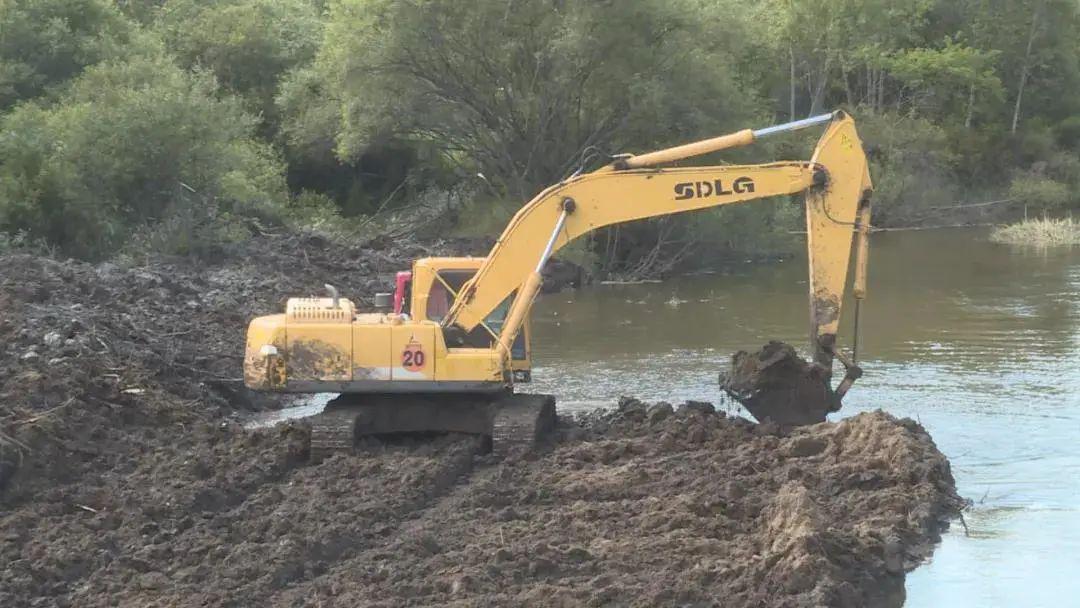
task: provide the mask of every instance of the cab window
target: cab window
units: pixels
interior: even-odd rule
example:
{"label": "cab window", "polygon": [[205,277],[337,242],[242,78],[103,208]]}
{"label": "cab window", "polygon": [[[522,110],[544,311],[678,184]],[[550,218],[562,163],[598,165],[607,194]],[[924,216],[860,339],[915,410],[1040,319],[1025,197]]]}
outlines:
{"label": "cab window", "polygon": [[447,289],[447,285],[456,293],[460,291],[462,287],[474,274],[475,270],[444,270],[438,272],[429,289],[426,312],[426,319],[440,323],[449,311],[454,299],[453,293]]}

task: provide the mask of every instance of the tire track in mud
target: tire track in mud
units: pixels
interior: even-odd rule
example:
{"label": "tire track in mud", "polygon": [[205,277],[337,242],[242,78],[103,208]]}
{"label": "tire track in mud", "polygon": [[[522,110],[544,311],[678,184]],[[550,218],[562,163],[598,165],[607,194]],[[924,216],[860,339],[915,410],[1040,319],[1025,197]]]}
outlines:
{"label": "tire track in mud", "polygon": [[170,587],[174,578],[184,578],[192,567],[214,557],[215,547],[200,540],[209,526],[216,526],[266,487],[288,482],[303,460],[295,433],[288,429],[265,434],[235,435],[235,429],[199,425],[173,429],[173,445],[156,448],[145,442],[138,445],[136,454],[71,485],[57,486],[36,497],[37,501],[15,506],[0,515],[0,529],[16,532],[5,536],[0,546],[0,561],[9,564],[0,574],[0,605],[32,605],[27,598],[35,598],[40,605],[115,605],[113,598],[154,592]]}
{"label": "tire track in mud", "polygon": [[[413,502],[414,509],[402,511],[399,522],[388,523],[375,540],[366,546],[355,546],[336,555],[337,560],[322,574],[303,588],[285,589],[271,598],[270,606],[328,605],[339,606],[361,605],[368,606],[401,605],[403,596],[410,596],[408,575],[393,563],[409,556],[432,558],[446,552],[446,542],[456,543],[458,538],[445,538],[447,514],[466,514],[476,499],[477,488],[499,483],[512,464],[497,461],[494,456],[476,457],[480,444],[469,439],[462,439],[467,448],[455,453],[449,460],[453,460],[445,471],[436,474],[432,488],[423,495],[428,499]],[[348,587],[388,585],[395,590],[393,594],[383,597],[356,597]],[[456,589],[454,580],[421,584],[417,598],[438,590],[449,591]],[[542,456],[543,452],[530,455],[533,460]],[[508,463],[521,463],[520,456]]]}
{"label": "tire track in mud", "polygon": [[315,578],[338,560],[384,543],[402,523],[440,498],[471,470],[475,441],[445,438],[429,446],[376,447],[362,454],[336,456],[314,466],[306,461],[305,429],[292,426],[253,433],[210,430],[198,440],[182,440],[177,449],[149,454],[126,475],[104,475],[101,480],[58,495],[54,506],[32,512],[24,508],[0,516],[0,526],[7,532],[0,541],[0,557],[8,565],[0,577],[0,604],[32,605],[17,598],[49,598],[44,605],[103,606],[156,604],[169,597],[168,605],[246,606],[267,604],[280,589]]}
{"label": "tire track in mud", "polygon": [[[319,581],[323,574],[341,563],[355,563],[356,554],[378,552],[400,535],[400,529],[444,497],[447,492],[467,481],[478,444],[470,438],[444,437],[431,445],[367,446],[355,454],[335,455],[318,464],[299,469],[285,486],[257,496],[238,514],[240,530],[252,537],[270,540],[270,552],[257,559],[248,572],[233,573],[241,578],[257,577],[258,584],[245,588],[242,601],[223,598],[223,605],[248,605],[253,601],[261,605],[305,605],[319,597]],[[257,556],[241,550],[226,560],[253,558]],[[417,540],[418,547],[429,545],[435,540],[422,538]],[[274,520],[267,529],[266,522],[268,518]],[[356,570],[362,572],[371,568],[364,566]]]}

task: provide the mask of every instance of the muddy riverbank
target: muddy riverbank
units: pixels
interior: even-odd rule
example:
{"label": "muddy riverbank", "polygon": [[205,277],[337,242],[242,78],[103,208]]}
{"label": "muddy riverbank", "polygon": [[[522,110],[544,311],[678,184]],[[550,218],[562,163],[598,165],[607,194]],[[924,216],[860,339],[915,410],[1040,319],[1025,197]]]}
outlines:
{"label": "muddy riverbank", "polygon": [[330,280],[355,300],[385,288],[413,256],[460,251],[466,244],[336,246],[316,236],[261,236],[210,265],[164,260],[138,267],[61,262],[24,254],[0,257],[0,492],[0,604],[36,606],[179,605],[250,605],[561,604],[712,604],[723,598],[725,605],[899,605],[904,573],[928,553],[942,523],[959,506],[948,464],[919,425],[882,414],[867,414],[782,435],[775,429],[724,416],[700,405],[675,410],[626,400],[617,410],[564,423],[554,445],[535,455],[498,463],[476,455],[471,439],[450,436],[424,443],[368,444],[358,453],[311,465],[306,458],[307,431],[301,422],[250,432],[237,425],[236,413],[281,406],[274,398],[247,393],[236,381],[247,318],[279,309],[287,294],[316,293]]}

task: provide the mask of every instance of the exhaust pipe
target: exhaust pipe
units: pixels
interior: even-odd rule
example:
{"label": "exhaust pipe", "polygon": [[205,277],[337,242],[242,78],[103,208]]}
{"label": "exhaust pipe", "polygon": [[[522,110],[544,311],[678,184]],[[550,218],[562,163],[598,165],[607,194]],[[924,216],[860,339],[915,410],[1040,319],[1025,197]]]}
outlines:
{"label": "exhaust pipe", "polygon": [[323,285],[327,291],[329,296],[332,300],[331,308],[336,309],[340,307],[339,304],[340,299],[338,289],[332,285],[328,283]]}

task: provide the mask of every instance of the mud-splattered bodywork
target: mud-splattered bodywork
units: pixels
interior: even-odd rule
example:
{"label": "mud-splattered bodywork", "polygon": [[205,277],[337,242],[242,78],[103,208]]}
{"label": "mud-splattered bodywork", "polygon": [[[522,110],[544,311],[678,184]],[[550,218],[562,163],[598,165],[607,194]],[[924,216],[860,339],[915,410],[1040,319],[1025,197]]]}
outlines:
{"label": "mud-splattered bodywork", "polygon": [[252,389],[285,392],[327,392],[488,391],[503,389],[507,383],[498,353],[492,349],[476,348],[447,349],[439,324],[429,321],[409,321],[401,315],[375,313],[357,314],[351,301],[346,299],[314,298],[294,298],[289,300],[286,313],[255,318],[249,326],[244,367],[245,384]]}

